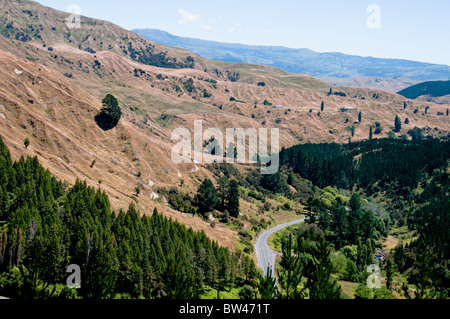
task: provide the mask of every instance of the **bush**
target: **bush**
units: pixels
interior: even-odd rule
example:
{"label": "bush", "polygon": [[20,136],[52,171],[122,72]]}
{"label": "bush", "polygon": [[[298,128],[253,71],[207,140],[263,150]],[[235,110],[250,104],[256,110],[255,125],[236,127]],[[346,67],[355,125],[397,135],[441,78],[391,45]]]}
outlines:
{"label": "bush", "polygon": [[362,283],[358,285],[358,286],[355,293],[355,299],[371,299],[373,298],[373,294],[371,289],[366,286],[366,285]]}
{"label": "bush", "polygon": [[255,299],[255,291],[253,287],[248,285],[244,285],[239,292],[239,297],[242,299],[246,300],[250,300]]}

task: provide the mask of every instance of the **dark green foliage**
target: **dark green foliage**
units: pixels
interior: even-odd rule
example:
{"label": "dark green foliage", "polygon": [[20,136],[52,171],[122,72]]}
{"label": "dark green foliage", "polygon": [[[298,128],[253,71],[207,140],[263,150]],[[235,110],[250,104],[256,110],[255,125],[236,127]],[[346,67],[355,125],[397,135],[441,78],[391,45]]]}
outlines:
{"label": "dark green foliage", "polygon": [[272,103],[267,100],[264,100],[263,104],[266,106],[272,106]]}
{"label": "dark green foliage", "polygon": [[275,278],[273,276],[272,269],[268,266],[266,273],[266,277],[262,274],[259,275],[259,285],[258,283],[259,297],[262,299],[275,299],[278,295],[278,291]]}
{"label": "dark green foliage", "polygon": [[315,247],[312,262],[306,274],[307,278],[306,286],[309,291],[309,299],[323,299],[327,300],[334,299],[340,299],[341,295],[341,290],[336,281],[331,278],[332,268],[328,244],[323,237]]}
{"label": "dark green foliage", "polygon": [[259,81],[258,86],[265,87],[266,85],[266,83],[264,82],[260,82]]}
{"label": "dark green foliage", "polygon": [[[431,174],[434,169],[442,167],[450,156],[450,142],[435,140],[426,141],[422,140],[414,141],[387,139],[378,139],[369,141],[342,145],[334,144],[310,144],[300,145],[281,151],[280,156],[281,165],[292,167],[294,172],[307,179],[322,188],[332,185],[341,187],[343,177],[348,180],[350,188],[355,184],[364,188],[371,188],[374,183],[382,180],[385,185],[396,183],[398,188],[397,192],[406,192],[410,189],[416,188],[419,178],[422,174]],[[354,158],[360,154],[359,160]]]}
{"label": "dark green foliage", "polygon": [[428,82],[425,82],[414,85],[403,90],[397,93],[403,96],[410,99],[415,99],[420,96],[425,95],[429,95],[433,97],[437,97],[446,95],[450,94],[450,81],[432,81]]}
{"label": "dark green foliage", "polygon": [[24,144],[25,148],[27,149],[30,144],[30,141],[28,137],[26,139],[25,137]]}
{"label": "dark green foliage", "polygon": [[107,131],[112,129],[117,126],[118,122],[119,122],[122,115],[122,113],[117,100],[113,95],[109,94],[102,100],[103,107],[99,113],[95,116],[95,120],[97,124],[102,130]]}
{"label": "dark green foliage", "polygon": [[400,132],[402,128],[402,123],[398,115],[396,115],[395,120],[395,127],[394,132]]}
{"label": "dark green foliage", "polygon": [[300,287],[300,284],[302,280],[306,267],[305,263],[301,260],[301,256],[293,251],[292,234],[288,237],[283,239],[282,246],[282,257],[280,262],[280,266],[278,270],[278,280],[282,290],[281,298],[285,299],[304,299],[304,288]]}
{"label": "dark green foliage", "polygon": [[287,186],[285,181],[283,180],[282,175],[280,171],[276,172],[278,173],[273,174],[269,174],[263,175],[261,182],[261,186],[270,191],[274,193],[283,193],[285,190]]}
{"label": "dark green foliage", "polygon": [[248,285],[244,285],[239,292],[239,297],[244,300],[250,300],[255,299],[255,295],[256,293],[253,287]]}
{"label": "dark green foliage", "polygon": [[[138,298],[198,298],[205,286],[214,287],[220,277],[222,287],[242,286],[253,282],[257,278],[253,261],[237,252],[232,252],[212,241],[202,232],[196,232],[162,216],[155,210],[151,217],[141,216],[132,204],[126,213],[121,210],[117,215],[111,211],[108,196],[103,192],[87,186],[86,182],[77,181],[73,187],[66,191],[63,185],[42,168],[36,158],[22,158],[17,162],[13,163],[6,147],[0,139],[0,294],[13,298],[70,298],[77,297],[97,299],[121,297]],[[69,264],[78,264],[81,268],[81,288],[74,292],[64,287],[68,275],[65,271]]]}
{"label": "dark green foliage", "polygon": [[213,95],[205,89],[203,92],[203,97],[205,98],[209,98]]}
{"label": "dark green foliage", "polygon": [[324,103],[322,100],[321,105],[321,112],[325,111],[324,110]]}
{"label": "dark green foliage", "polygon": [[408,135],[410,135],[414,141],[417,140],[423,140],[425,138],[423,134],[421,129],[417,127],[416,127],[413,129],[408,131]]}
{"label": "dark green foliage", "polygon": [[227,209],[230,215],[231,216],[237,218],[239,215],[240,202],[239,199],[240,196],[239,191],[239,185],[237,181],[235,180],[231,180],[229,184],[229,188],[227,196]]}
{"label": "dark green foliage", "polygon": [[294,245],[291,234],[283,239],[282,244],[282,249],[283,253],[278,271],[279,281],[281,288],[281,297],[287,299],[303,299],[309,296],[309,299],[339,299],[341,296],[341,290],[336,281],[331,277],[332,267],[328,245],[322,233],[312,225],[301,228],[297,234],[297,243]]}
{"label": "dark green foliage", "polygon": [[213,184],[211,180],[206,179],[200,186],[197,192],[197,196],[196,200],[199,208],[199,212],[203,215],[207,213],[211,212],[217,208],[219,204],[219,199],[217,191]]}
{"label": "dark green foliage", "polygon": [[153,45],[148,45],[144,48],[134,48],[131,41],[128,44],[128,50],[124,50],[125,54],[130,56],[134,60],[143,64],[159,67],[166,68],[178,69],[185,68],[194,68],[195,64],[194,58],[190,56],[187,57],[185,61],[179,61],[175,58],[167,57],[167,52],[162,52],[156,53]]}
{"label": "dark green foliage", "polygon": [[382,128],[380,123],[379,122],[375,122],[375,129],[374,134],[378,135],[382,133],[381,132],[383,131],[383,128]]}
{"label": "dark green foliage", "polygon": [[362,112],[359,112],[358,117],[358,122],[361,123],[362,121]]}
{"label": "dark green foliage", "polygon": [[389,257],[386,264],[386,287],[389,289],[391,289],[393,280],[394,270],[394,262],[392,258],[393,257]]}
{"label": "dark green foliage", "polygon": [[187,92],[192,93],[196,91],[194,80],[191,78],[189,78],[189,79],[182,83],[184,87],[187,91]]}

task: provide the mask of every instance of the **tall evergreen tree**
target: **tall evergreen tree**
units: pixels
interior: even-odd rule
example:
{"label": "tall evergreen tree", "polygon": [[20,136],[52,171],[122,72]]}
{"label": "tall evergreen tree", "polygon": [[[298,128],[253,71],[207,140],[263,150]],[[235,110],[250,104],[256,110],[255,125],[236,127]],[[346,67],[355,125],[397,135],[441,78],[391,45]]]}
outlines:
{"label": "tall evergreen tree", "polygon": [[240,199],[239,190],[239,185],[237,181],[235,180],[231,180],[229,186],[229,190],[227,198],[227,209],[230,215],[231,216],[236,218],[239,216],[240,206],[240,202],[239,197]]}
{"label": "tall evergreen tree", "polygon": [[304,294],[305,288],[299,287],[306,269],[305,265],[302,261],[299,255],[293,251],[292,235],[288,235],[290,236],[282,240],[282,257],[280,262],[280,266],[277,272],[278,274],[278,280],[280,285],[282,289],[281,298],[286,299],[304,299],[305,295]]}
{"label": "tall evergreen tree", "polygon": [[400,132],[402,128],[402,124],[400,119],[398,115],[396,115],[395,120],[395,132]]}
{"label": "tall evergreen tree", "polygon": [[199,207],[199,211],[204,215],[207,213],[211,212],[216,208],[219,203],[219,200],[216,188],[214,186],[211,180],[205,179],[198,189],[196,199]]}
{"label": "tall evergreen tree", "polygon": [[392,257],[390,257],[387,259],[386,266],[386,286],[389,290],[392,289],[393,278],[394,272],[394,262]]}
{"label": "tall evergreen tree", "polygon": [[327,241],[323,237],[318,243],[316,248],[314,249],[313,260],[306,275],[308,277],[306,285],[309,291],[309,299],[323,299],[327,300],[336,299],[340,299],[341,295],[341,289],[335,280],[331,278],[333,266],[331,262],[330,253]]}

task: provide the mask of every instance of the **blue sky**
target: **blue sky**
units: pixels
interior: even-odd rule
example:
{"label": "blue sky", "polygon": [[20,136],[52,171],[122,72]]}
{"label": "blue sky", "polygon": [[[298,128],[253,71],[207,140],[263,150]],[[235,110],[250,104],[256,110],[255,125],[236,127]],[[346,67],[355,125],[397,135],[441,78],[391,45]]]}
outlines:
{"label": "blue sky", "polygon": [[[231,0],[223,1],[201,0],[182,1],[178,0],[124,0],[37,0],[41,4],[65,11],[70,4],[80,5],[82,15],[110,21],[130,30],[136,28],[154,28],[164,30],[176,35],[226,42],[261,45],[279,45],[294,48],[307,48],[320,52],[340,52],[349,54],[387,58],[398,58],[450,65],[450,0],[430,0],[426,1],[410,0],[347,0],[343,1],[323,0],[306,1],[298,0]],[[379,20],[381,28],[369,28],[367,21],[375,12],[366,12],[370,4],[376,4],[380,10]]]}

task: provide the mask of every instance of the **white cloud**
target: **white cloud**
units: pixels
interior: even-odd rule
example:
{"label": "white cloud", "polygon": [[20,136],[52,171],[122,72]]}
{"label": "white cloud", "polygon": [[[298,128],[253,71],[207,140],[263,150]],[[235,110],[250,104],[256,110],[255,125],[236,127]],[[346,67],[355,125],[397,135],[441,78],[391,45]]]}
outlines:
{"label": "white cloud", "polygon": [[241,24],[240,23],[236,23],[232,25],[228,30],[231,34],[232,33],[236,31],[237,29],[241,27]]}
{"label": "white cloud", "polygon": [[196,15],[190,12],[183,9],[179,9],[178,12],[179,21],[177,22],[180,24],[185,24],[195,22],[201,17],[200,15]]}
{"label": "white cloud", "polygon": [[212,25],[202,25],[201,28],[205,30],[211,30],[212,29]]}

